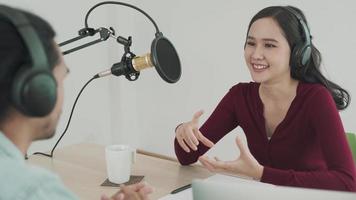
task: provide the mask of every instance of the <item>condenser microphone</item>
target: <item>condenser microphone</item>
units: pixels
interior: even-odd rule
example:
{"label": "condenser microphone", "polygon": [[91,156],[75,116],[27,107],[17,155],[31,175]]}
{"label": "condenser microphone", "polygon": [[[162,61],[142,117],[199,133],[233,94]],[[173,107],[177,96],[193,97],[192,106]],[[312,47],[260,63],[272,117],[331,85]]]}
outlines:
{"label": "condenser microphone", "polygon": [[130,74],[139,72],[144,69],[154,67],[162,79],[169,83],[173,83],[177,82],[180,78],[181,74],[181,66],[179,58],[177,52],[174,47],[172,43],[165,37],[164,37],[162,33],[158,33],[155,38],[152,42],[151,47],[151,52],[146,54],[142,56],[137,56],[133,58],[129,58],[121,61],[121,62],[113,64],[111,68],[97,74],[96,77],[103,77],[109,75],[114,75],[118,76],[125,75],[125,76]]}

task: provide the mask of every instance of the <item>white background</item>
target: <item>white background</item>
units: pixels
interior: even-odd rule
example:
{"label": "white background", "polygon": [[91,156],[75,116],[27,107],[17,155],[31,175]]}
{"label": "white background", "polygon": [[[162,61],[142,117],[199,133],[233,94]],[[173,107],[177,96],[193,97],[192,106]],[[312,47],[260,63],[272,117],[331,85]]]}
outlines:
{"label": "white background", "polygon": [[[95,80],[84,91],[78,103],[69,130],[59,146],[82,142],[92,142],[102,144],[127,143],[135,147],[174,157],[173,143],[175,126],[180,122],[190,120],[194,112],[200,109],[205,109],[201,124],[205,121],[225,93],[236,83],[250,81],[250,76],[243,59],[243,46],[249,21],[262,8],[273,5],[295,5],[305,12],[313,37],[313,42],[323,55],[323,70],[326,76],[348,90],[352,96],[356,93],[355,65],[356,51],[356,28],[354,19],[356,19],[356,4],[353,0],[331,1],[290,0],[284,1],[273,0],[257,1],[227,0],[217,1],[197,0],[193,1],[183,0],[131,0],[126,2],[136,5],[151,15],[163,33],[175,46],[179,54],[183,70],[181,80],[175,84],[165,83],[154,70],[143,71],[138,81],[130,82],[123,77],[109,77]],[[34,143],[29,152],[40,150],[45,151],[50,150],[64,128],[76,95],[85,82],[98,72],[108,68],[114,63],[119,61],[123,51],[122,47],[112,39],[100,44],[65,56],[65,60],[71,71],[65,83],[65,103],[57,134],[53,139]],[[57,32],[56,42],[61,42],[76,36],[78,30],[84,27],[84,17],[89,8],[100,1],[90,0],[83,1],[64,0],[60,1],[28,0],[0,0],[0,2],[33,11],[48,20]],[[94,10],[89,19],[89,25],[96,27],[104,27],[113,26],[118,34],[125,37],[133,36],[133,52],[139,55],[149,52],[155,31],[153,25],[141,14],[132,9],[113,5],[107,5]],[[237,155],[234,140],[235,134],[244,132],[238,128],[228,135],[216,145],[211,153],[230,160]],[[356,105],[353,101],[346,111],[340,112],[346,131],[356,132]]]}

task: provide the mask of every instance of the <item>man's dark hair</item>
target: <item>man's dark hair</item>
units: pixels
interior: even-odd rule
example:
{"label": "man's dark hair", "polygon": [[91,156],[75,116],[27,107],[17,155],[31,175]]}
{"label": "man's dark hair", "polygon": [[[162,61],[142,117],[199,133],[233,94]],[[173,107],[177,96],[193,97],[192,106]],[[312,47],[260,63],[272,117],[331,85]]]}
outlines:
{"label": "man's dark hair", "polygon": [[[20,67],[25,64],[29,64],[32,62],[27,48],[16,28],[8,18],[0,14],[0,87],[0,124],[5,119],[12,104],[11,97],[11,90],[14,78]],[[22,13],[28,20],[31,25],[38,35],[45,51],[48,59],[49,64],[52,69],[58,64],[59,59],[59,55],[54,42],[55,32],[48,22],[36,15],[16,8],[15,10]]]}

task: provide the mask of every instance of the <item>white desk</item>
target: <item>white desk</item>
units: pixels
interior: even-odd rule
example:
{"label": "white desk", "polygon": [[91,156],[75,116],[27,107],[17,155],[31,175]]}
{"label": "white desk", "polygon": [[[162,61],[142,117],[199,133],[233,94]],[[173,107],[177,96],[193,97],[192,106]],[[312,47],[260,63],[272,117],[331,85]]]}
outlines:
{"label": "white desk", "polygon": [[[52,159],[44,156],[36,155],[31,155],[28,160],[28,163],[46,168],[59,175],[66,186],[82,199],[91,200],[99,200],[101,194],[113,195],[118,189],[113,187],[104,187],[100,186],[107,177],[106,170],[104,146],[93,144],[78,144],[69,146],[56,150]],[[191,166],[181,166],[178,162],[153,155],[145,155],[137,152],[136,161],[132,168],[132,175],[145,175],[144,180],[154,187],[154,193],[150,197],[152,200],[157,199],[168,194],[173,190],[179,187],[189,183],[196,178],[206,178],[213,175],[202,167],[197,165]]]}

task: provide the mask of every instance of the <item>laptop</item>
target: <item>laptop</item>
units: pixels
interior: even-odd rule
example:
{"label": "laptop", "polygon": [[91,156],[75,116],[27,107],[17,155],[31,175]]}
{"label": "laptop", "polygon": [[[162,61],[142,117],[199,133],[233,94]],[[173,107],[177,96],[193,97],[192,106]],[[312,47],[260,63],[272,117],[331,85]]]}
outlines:
{"label": "laptop", "polygon": [[252,182],[229,183],[223,182],[204,180],[194,180],[192,184],[193,200],[270,200],[282,199],[295,200],[303,200],[307,199],[316,200],[356,200],[356,193],[348,192],[343,192],[326,190],[312,189],[289,187],[270,185],[256,184]]}

